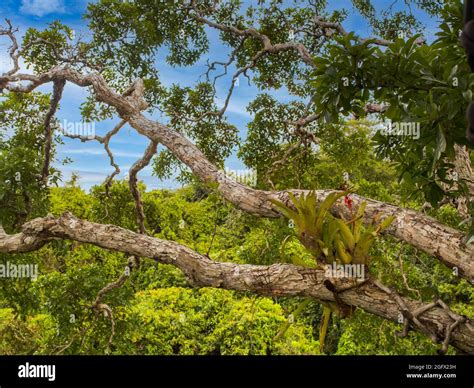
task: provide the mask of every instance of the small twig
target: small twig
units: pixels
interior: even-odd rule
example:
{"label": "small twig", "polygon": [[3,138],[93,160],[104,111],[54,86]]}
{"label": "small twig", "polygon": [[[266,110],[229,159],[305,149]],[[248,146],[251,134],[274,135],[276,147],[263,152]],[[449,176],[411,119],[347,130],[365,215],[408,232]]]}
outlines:
{"label": "small twig", "polygon": [[132,195],[134,199],[136,212],[137,222],[138,227],[141,234],[145,234],[145,216],[142,202],[140,192],[138,186],[137,173],[147,166],[148,166],[153,156],[156,154],[157,150],[158,143],[154,141],[151,141],[145,152],[143,157],[134,163],[129,172],[129,185]]}
{"label": "small twig", "polygon": [[404,271],[403,267],[403,263],[401,257],[402,253],[402,249],[401,248],[397,256],[399,264],[400,270],[403,280],[403,282],[407,290],[413,292],[417,294],[419,299],[421,300],[421,295],[419,291],[419,290],[411,288],[408,283],[407,277]]}
{"label": "small twig", "polygon": [[105,296],[105,295],[114,290],[121,287],[126,281],[129,277],[133,267],[137,264],[134,257],[130,257],[128,261],[127,268],[121,276],[115,281],[108,284],[103,288],[99,291],[94,302],[91,307],[94,311],[99,312],[103,312],[105,316],[111,320],[111,334],[107,345],[106,352],[108,352],[112,343],[115,332],[115,322],[112,309],[106,304],[101,302]]}

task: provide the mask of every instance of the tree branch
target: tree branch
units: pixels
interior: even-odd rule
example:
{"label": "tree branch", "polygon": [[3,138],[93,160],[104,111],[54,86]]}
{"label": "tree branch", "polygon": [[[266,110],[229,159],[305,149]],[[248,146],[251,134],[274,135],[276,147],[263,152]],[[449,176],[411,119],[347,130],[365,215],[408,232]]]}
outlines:
{"label": "tree branch", "polygon": [[192,8],[194,12],[189,14],[191,17],[200,22],[220,31],[231,33],[237,36],[244,37],[251,37],[260,40],[264,48],[253,58],[259,57],[267,53],[275,53],[293,50],[296,51],[304,62],[311,67],[315,67],[315,63],[306,47],[301,43],[293,42],[277,43],[273,44],[267,35],[263,34],[256,29],[251,27],[246,29],[239,29],[235,27],[214,22],[202,16],[197,8],[194,4],[191,8]]}
{"label": "tree branch", "polygon": [[152,141],[147,148],[143,157],[133,164],[130,170],[129,175],[129,184],[131,192],[135,202],[136,213],[137,219],[137,223],[139,230],[140,234],[145,234],[145,216],[141,199],[140,190],[139,192],[138,185],[137,174],[150,163],[152,157],[156,154],[157,150],[157,142]]}
{"label": "tree branch", "polygon": [[68,134],[67,131],[63,131],[63,134],[67,137],[74,139],[79,139],[84,142],[95,140],[102,144],[109,158],[110,164],[115,170],[106,178],[105,185],[105,190],[107,195],[109,194],[110,188],[112,184],[114,177],[120,174],[120,169],[119,165],[115,161],[115,159],[109,145],[111,138],[119,132],[122,127],[126,124],[126,120],[121,120],[118,124],[103,137],[96,135],[92,137],[75,134]]}
{"label": "tree branch", "polygon": [[[92,86],[97,99],[115,108],[120,116],[141,134],[167,147],[178,159],[189,167],[195,175],[205,182],[217,182],[219,190],[226,199],[242,210],[255,215],[266,217],[279,217],[280,215],[270,200],[275,199],[285,203],[289,203],[288,191],[300,196],[308,190],[291,190],[276,192],[257,190],[237,182],[215,167],[196,146],[182,134],[163,124],[147,118],[140,112],[149,106],[143,99],[143,81],[137,80],[127,95],[121,95],[112,90],[100,74],[94,73],[84,75],[74,69],[58,67],[42,75],[19,74],[15,76],[0,76],[0,82],[9,90],[20,92],[28,92],[43,84],[61,77],[81,87]],[[457,268],[459,275],[474,284],[474,245],[465,246],[462,241],[464,235],[459,231],[444,225],[434,219],[416,211],[377,201],[352,194],[355,207],[362,202],[367,202],[364,221],[369,224],[376,213],[385,216],[394,215],[397,219],[386,232],[436,257],[450,268]],[[348,216],[348,210],[340,200],[333,208],[335,214]],[[317,190],[318,203],[322,201],[332,190]],[[18,85],[11,82],[28,81],[28,85]]]}
{"label": "tree branch", "polygon": [[[255,293],[266,296],[298,296],[309,297],[323,301],[334,301],[335,295],[323,285],[327,279],[324,269],[314,269],[285,264],[276,264],[264,266],[216,262],[176,242],[162,240],[134,232],[112,225],[104,225],[78,219],[68,212],[59,218],[49,217],[35,219],[25,224],[21,233],[10,235],[0,234],[0,253],[16,253],[34,250],[54,239],[69,239],[124,253],[130,255],[149,258],[161,263],[173,265],[181,270],[187,277],[191,284],[197,287],[210,287]],[[412,328],[423,332],[427,331],[440,342],[447,338],[453,346],[465,352],[474,354],[474,321],[461,317],[435,304],[428,305],[408,298],[398,296],[396,300],[378,284],[367,281],[354,288],[354,280],[331,278],[331,281],[338,290],[338,297],[342,302],[395,322],[399,320],[400,309],[399,304],[405,305],[407,310],[416,312],[417,324]]]}
{"label": "tree branch", "polygon": [[53,92],[50,102],[50,106],[49,110],[46,115],[44,125],[45,136],[44,157],[44,163],[42,171],[41,180],[42,183],[45,187],[47,185],[49,177],[49,172],[51,160],[51,152],[53,137],[52,123],[55,114],[58,108],[63,92],[66,83],[66,79],[57,79],[54,81]]}

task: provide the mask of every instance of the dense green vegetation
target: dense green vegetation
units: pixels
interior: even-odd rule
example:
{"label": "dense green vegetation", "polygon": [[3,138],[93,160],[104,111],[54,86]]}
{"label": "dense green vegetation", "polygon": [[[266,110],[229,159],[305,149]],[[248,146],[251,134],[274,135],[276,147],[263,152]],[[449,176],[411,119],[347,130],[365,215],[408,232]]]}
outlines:
{"label": "dense green vegetation", "polygon": [[[314,227],[274,200],[272,209],[292,219],[256,217],[241,211],[218,184],[227,158],[234,153],[257,175],[251,187],[264,190],[338,189],[352,211],[349,191],[370,199],[414,209],[462,232],[464,254],[474,235],[474,208],[468,179],[472,179],[472,146],[466,139],[465,107],[472,101],[474,80],[458,39],[462,21],[460,0],[447,1],[443,6],[422,0],[404,1],[440,22],[434,38],[429,42],[421,39],[425,26],[410,12],[376,12],[371,0],[352,0],[352,7],[366,22],[370,40],[339,29],[349,10],[333,10],[327,0],[271,0],[248,3],[235,0],[222,1],[174,2],[102,0],[89,4],[85,17],[91,34],[87,41],[72,41],[73,29],[57,21],[42,29],[30,28],[20,39],[22,61],[35,73],[60,71],[55,83],[69,81],[92,92],[80,108],[84,123],[113,119],[134,122],[138,133],[163,146],[149,162],[156,179],[177,176],[183,186],[176,190],[148,190],[142,181],[137,190],[126,180],[116,179],[85,191],[75,177],[64,183],[59,166],[73,161],[57,159],[56,149],[64,143],[55,119],[51,127],[51,162],[45,155],[48,133],[45,117],[51,108],[51,94],[15,89],[15,71],[0,80],[0,237],[19,232],[26,221],[49,214],[58,217],[70,211],[76,218],[138,231],[136,192],[140,192],[144,213],[144,232],[153,237],[178,242],[215,261],[262,265],[285,262],[314,268],[318,259],[344,261],[344,253],[369,266],[372,278],[415,300],[429,302],[437,295],[456,313],[474,319],[474,287],[436,258],[384,232],[393,218],[379,229],[369,229],[370,251],[356,256],[354,247],[316,246],[301,233]],[[343,318],[328,311],[335,303],[287,297],[263,297],[250,293],[207,288],[193,288],[182,273],[174,267],[145,258],[122,285],[106,294],[103,301],[112,310],[113,318],[92,308],[100,290],[123,275],[129,256],[79,242],[59,238],[31,253],[0,254],[0,264],[38,264],[38,279],[0,279],[0,354],[259,354],[436,354],[438,348],[424,335],[412,331],[405,339],[396,336],[402,325],[356,309]],[[218,65],[228,73],[224,77],[208,62],[209,72],[194,85],[163,85],[157,60],[165,58],[166,66],[182,69],[212,57],[211,40],[217,40],[230,54],[231,62]],[[220,108],[217,81],[232,84],[245,74],[257,93],[246,108],[251,117],[245,128],[237,128]],[[385,122],[421,125],[422,135],[385,133],[380,127]],[[161,111],[159,129],[136,125]],[[455,175],[459,155],[464,155],[463,165],[469,176]],[[101,86],[76,81],[87,73]],[[307,55],[299,49],[280,49],[286,44],[307,46]],[[321,341],[320,321],[328,323],[325,341]],[[348,221],[354,234],[362,220]],[[331,216],[325,226],[342,221]],[[186,136],[202,153],[185,143]],[[314,205],[317,199],[308,195],[305,200]],[[14,34],[12,27],[1,35]],[[195,161],[185,158],[192,151]],[[459,352],[450,346],[449,355]],[[138,89],[143,80],[143,97]],[[374,113],[367,107],[378,105]]]}
{"label": "dense green vegetation", "polygon": [[[125,285],[107,295],[105,301],[114,309],[115,331],[110,347],[111,323],[108,318],[96,315],[90,307],[100,288],[119,277],[128,259],[123,255],[74,242],[57,241],[32,254],[1,255],[1,264],[8,261],[38,263],[40,276],[35,282],[28,279],[0,282],[0,354],[178,354],[319,354],[318,333],[323,307],[312,301],[296,318],[291,315],[302,300],[285,298],[268,298],[222,290],[189,288],[180,270],[144,259],[140,270],[132,273]],[[178,190],[147,191],[143,196],[148,229],[156,237],[178,241],[217,260],[244,263],[264,264],[309,259],[309,254],[296,239],[292,239],[281,249],[285,237],[295,233],[286,220],[267,220],[249,216],[227,204],[212,187],[194,184]],[[400,292],[427,300],[436,292],[458,312],[473,317],[471,288],[433,258],[388,238],[377,241],[371,252],[373,272],[386,283],[395,285]],[[413,333],[403,340],[395,336],[399,326],[359,310],[344,320],[334,317],[329,328],[324,351],[334,354],[434,354],[437,348],[424,336]],[[126,181],[118,181],[112,186],[109,199],[105,199],[102,186],[96,187],[87,195],[73,180],[64,187],[51,188],[47,196],[48,212],[58,216],[67,211],[88,220],[104,223],[112,223],[131,229],[136,229],[133,213],[133,201]],[[351,176],[360,193],[381,199],[397,201],[399,187],[388,163],[376,159],[369,147],[361,147],[351,156]],[[324,174],[328,167],[343,164],[337,149],[350,150],[344,146],[344,142],[369,142],[365,127],[347,125],[347,135],[338,147],[323,147],[317,155],[310,179],[313,187],[336,187],[340,182]],[[456,226],[459,220],[453,207],[446,206],[433,214],[446,223]],[[289,319],[291,324],[284,335],[276,338],[278,333]],[[408,284],[419,292],[407,290],[400,269],[401,264]]]}

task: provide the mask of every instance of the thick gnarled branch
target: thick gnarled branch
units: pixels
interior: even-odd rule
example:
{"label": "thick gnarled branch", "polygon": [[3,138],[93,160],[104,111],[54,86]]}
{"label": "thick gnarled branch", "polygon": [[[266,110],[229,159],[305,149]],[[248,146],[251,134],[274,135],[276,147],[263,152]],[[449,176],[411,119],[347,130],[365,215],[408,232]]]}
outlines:
{"label": "thick gnarled branch", "polygon": [[[472,283],[474,282],[474,247],[463,245],[463,233],[440,223],[436,220],[419,212],[355,195],[351,195],[355,206],[359,206],[363,202],[367,202],[365,214],[365,220],[368,224],[377,213],[386,216],[393,215],[397,219],[389,229],[388,233],[436,257],[450,268],[456,268],[460,276],[465,278]],[[309,191],[307,190],[291,190],[275,192],[257,190],[236,182],[220,171],[206,159],[202,152],[193,144],[177,132],[166,126],[147,119],[140,114],[130,118],[130,124],[142,134],[158,141],[167,147],[201,179],[208,182],[218,182],[220,190],[225,198],[244,211],[260,216],[269,217],[279,217],[278,213],[274,208],[270,200],[277,199],[285,203],[289,202],[288,192],[298,195]],[[340,200],[333,208],[334,212],[339,215],[343,214],[349,219],[348,209]],[[318,203],[322,201],[332,190],[317,190]]]}
{"label": "thick gnarled branch", "polygon": [[[173,265],[180,269],[194,286],[221,288],[239,291],[248,291],[267,296],[305,296],[324,301],[334,301],[334,294],[325,287],[326,276],[325,270],[308,268],[285,264],[277,264],[265,266],[216,262],[176,242],[162,240],[134,232],[112,225],[104,225],[78,219],[66,212],[61,218],[48,217],[35,219],[24,225],[22,232],[11,236],[2,232],[0,236],[0,252],[16,253],[34,250],[54,239],[69,239],[136,256],[153,259],[160,263]],[[363,309],[368,312],[398,323],[400,316],[400,303],[409,311],[418,312],[417,320],[421,326],[415,325],[414,329],[431,333],[439,341],[444,340],[448,331],[451,344],[462,351],[474,354],[474,323],[467,318],[460,319],[453,323],[453,314],[445,308],[434,305],[427,305],[411,299],[398,296],[396,301],[378,285],[368,281],[357,287],[353,287],[353,280],[330,278],[337,289],[346,290],[338,294],[338,298],[345,304]]]}
{"label": "thick gnarled branch", "polygon": [[[272,192],[257,190],[234,181],[212,164],[196,146],[180,133],[165,125],[147,118],[140,112],[148,106],[142,97],[144,83],[138,79],[133,86],[133,92],[121,95],[112,90],[100,74],[94,73],[84,75],[71,68],[55,68],[50,71],[38,76],[26,74],[19,74],[15,76],[0,76],[0,83],[5,84],[8,90],[23,92],[28,92],[43,84],[53,81],[57,78],[64,78],[81,87],[92,86],[98,100],[116,108],[121,117],[141,134],[167,147],[178,159],[189,167],[195,175],[205,182],[218,182],[220,191],[227,200],[248,213],[266,217],[280,217],[269,199],[276,199],[288,203],[288,191]],[[365,221],[370,222],[373,216],[378,213],[384,216],[394,215],[397,221],[389,228],[388,233],[436,257],[447,266],[458,270],[459,275],[474,283],[474,245],[463,245],[463,233],[444,225],[434,219],[416,211],[353,195],[354,206],[358,206],[362,202],[367,202]],[[347,209],[340,200],[334,207],[334,212],[338,214],[347,214]],[[317,192],[319,201],[323,200],[332,190],[322,190]],[[16,85],[15,81],[26,81],[31,83],[25,85]],[[305,191],[302,190],[290,190],[298,196]]]}

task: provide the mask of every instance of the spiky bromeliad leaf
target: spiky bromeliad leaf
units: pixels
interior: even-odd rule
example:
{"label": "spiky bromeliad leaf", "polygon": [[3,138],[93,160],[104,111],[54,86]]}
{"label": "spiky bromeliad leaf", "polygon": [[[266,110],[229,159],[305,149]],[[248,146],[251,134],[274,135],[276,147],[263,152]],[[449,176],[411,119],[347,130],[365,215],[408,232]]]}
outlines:
{"label": "spiky bromeliad leaf", "polygon": [[323,309],[323,314],[321,323],[319,339],[320,347],[320,352],[322,353],[324,352],[324,348],[325,340],[330,319],[332,311],[329,307],[325,306]]}
{"label": "spiky bromeliad leaf", "polygon": [[[353,262],[356,264],[368,264],[369,256],[368,254],[370,249],[378,234],[390,226],[390,225],[396,217],[394,216],[389,216],[376,226],[374,221],[371,225],[370,224],[361,236],[354,249]],[[379,218],[377,216],[374,220]]]}
{"label": "spiky bromeliad leaf", "polygon": [[[328,211],[338,199],[348,194],[345,192],[334,192],[329,194],[319,206],[317,206],[317,198],[315,190],[307,194],[303,194],[298,198],[292,193],[287,193],[296,211],[278,200],[272,199],[270,200],[280,212],[288,218],[294,221],[299,240],[312,255],[317,259],[323,255],[332,262],[333,260],[333,254],[336,249],[333,243],[337,233],[338,229],[337,225],[333,225],[335,219]],[[323,231],[327,227],[327,232]]]}
{"label": "spiky bromeliad leaf", "polygon": [[335,246],[336,244],[337,255],[340,260],[344,264],[348,264],[352,263],[353,259],[352,255],[350,254],[346,251],[344,243],[341,240],[337,239]]}
{"label": "spiky bromeliad leaf", "polygon": [[[286,217],[293,220],[297,229],[299,240],[312,255],[317,259],[323,254],[327,262],[333,262],[336,258],[344,264],[367,264],[369,258],[368,253],[373,242],[379,233],[389,227],[395,218],[394,216],[388,217],[377,225],[380,215],[375,216],[372,223],[365,229],[362,224],[366,206],[365,202],[361,203],[354,220],[348,223],[352,226],[352,230],[345,221],[330,214],[329,210],[339,198],[345,196],[348,192],[334,192],[329,194],[318,208],[316,194],[313,190],[305,196],[303,193],[298,199],[292,193],[288,194],[294,206],[296,211],[277,200],[271,200],[278,210]],[[325,340],[331,315],[334,309],[338,311],[338,306],[331,306],[331,304],[325,304],[320,329],[320,349],[323,353]],[[287,322],[277,337],[278,338],[285,333],[289,326]],[[290,237],[286,237],[283,243],[284,247]]]}
{"label": "spiky bromeliad leaf", "polygon": [[284,238],[284,239],[279,249],[280,253],[280,256],[283,262],[290,262],[295,265],[305,267],[314,267],[314,262],[312,266],[310,262],[306,262],[305,260],[298,256],[293,255],[288,258],[285,252],[286,247],[289,241],[293,238],[298,238],[294,235],[289,235]]}
{"label": "spiky bromeliad leaf", "polygon": [[279,212],[287,218],[290,219],[294,220],[298,217],[298,213],[294,211],[294,210],[287,206],[282,202],[275,199],[270,198],[270,202],[276,207]]}
{"label": "spiky bromeliad leaf", "polygon": [[296,225],[299,227],[300,233],[304,233],[311,238],[316,239],[318,235],[317,235],[315,219],[316,215],[316,195],[314,191],[312,191],[306,195],[302,194],[298,199],[291,193],[289,193],[290,198],[298,212],[299,215],[300,225]]}
{"label": "spiky bromeliad leaf", "polygon": [[329,194],[321,204],[317,210],[316,233],[321,234],[323,225],[326,215],[329,210],[334,204],[338,199],[348,194],[347,190],[344,192],[334,192]]}
{"label": "spiky bromeliad leaf", "polygon": [[352,232],[345,222],[343,220],[337,219],[336,221],[340,232],[341,238],[342,241],[347,248],[351,253],[354,249],[355,245],[355,238]]}
{"label": "spiky bromeliad leaf", "polygon": [[279,339],[284,336],[288,329],[294,321],[304,310],[309,303],[311,303],[312,299],[306,299],[300,303],[297,307],[295,311],[291,314],[281,327],[279,331],[275,337],[274,341],[280,340]]}
{"label": "spiky bromeliad leaf", "polygon": [[296,211],[279,201],[271,199],[271,201],[283,215],[294,221],[299,240],[312,255],[316,258],[320,257],[321,253],[321,249],[319,244],[317,241],[321,239],[321,233],[318,233],[316,229],[317,221],[317,211],[316,207],[317,203],[316,193],[312,191],[307,194],[308,195],[303,194],[298,198],[291,193],[288,193],[289,198],[293,204]]}
{"label": "spiky bromeliad leaf", "polygon": [[359,241],[361,232],[362,222],[362,221],[367,203],[366,202],[362,202],[359,207],[353,225],[353,231],[354,239],[356,243]]}
{"label": "spiky bromeliad leaf", "polygon": [[377,233],[379,233],[383,231],[388,228],[391,224],[396,218],[395,216],[390,216],[386,218],[378,225],[377,229]]}
{"label": "spiky bromeliad leaf", "polygon": [[322,247],[322,250],[326,257],[326,262],[334,262],[334,253],[336,249],[334,243],[337,235],[339,231],[338,226],[336,220],[332,215],[328,214],[327,219],[323,226],[323,238],[324,250]]}

